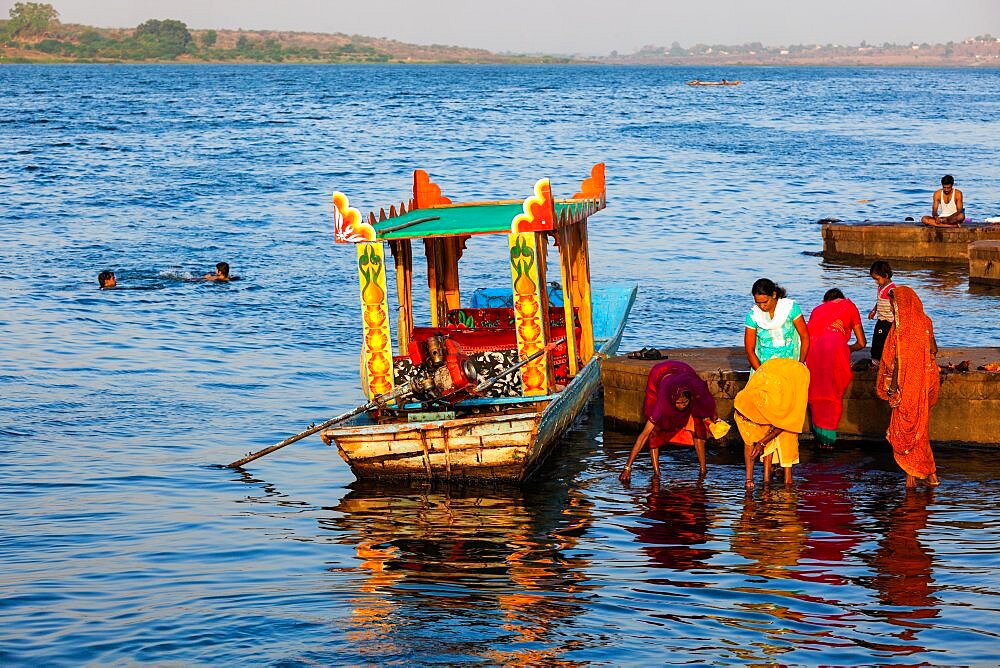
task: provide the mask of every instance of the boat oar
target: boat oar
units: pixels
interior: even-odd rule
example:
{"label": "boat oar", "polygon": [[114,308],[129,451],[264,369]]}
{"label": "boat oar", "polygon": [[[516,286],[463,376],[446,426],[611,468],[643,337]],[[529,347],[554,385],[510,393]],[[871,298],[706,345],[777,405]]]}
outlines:
{"label": "boat oar", "polygon": [[[363,412],[370,410],[378,406],[382,406],[397,398],[411,393],[413,389],[410,383],[406,383],[389,392],[378,396],[367,403],[350,410],[323,423],[309,428],[276,444],[251,454],[227,465],[231,468],[238,468],[245,464],[255,460]],[[565,340],[564,336],[550,343],[540,350],[518,363],[485,380],[475,388],[475,392],[481,392],[500,379],[510,374],[554,348]]]}
{"label": "boat oar", "polygon": [[231,468],[238,468],[247,463],[269,454],[284,447],[358,414],[372,409],[378,406],[383,405],[404,394],[408,394],[412,389],[408,382],[385,394],[377,396],[367,403],[328,420],[320,425],[313,426],[276,444],[259,451],[252,453],[241,459],[227,465]]}

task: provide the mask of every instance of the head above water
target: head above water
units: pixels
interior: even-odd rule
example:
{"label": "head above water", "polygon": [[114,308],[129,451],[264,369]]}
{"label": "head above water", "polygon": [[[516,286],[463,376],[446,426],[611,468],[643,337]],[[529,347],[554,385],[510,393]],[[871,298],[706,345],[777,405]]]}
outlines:
{"label": "head above water", "polygon": [[98,280],[100,288],[108,288],[116,286],[116,278],[114,272],[105,270],[99,273]]}
{"label": "head above water", "polygon": [[227,278],[229,278],[230,272],[230,267],[228,263],[224,262],[219,262],[215,265],[216,269],[216,273],[220,276]]}
{"label": "head above water", "polygon": [[891,279],[893,275],[893,272],[889,263],[884,260],[878,260],[872,264],[869,273],[873,278],[877,276],[887,279]]}
{"label": "head above water", "polygon": [[836,288],[832,288],[825,292],[823,299],[823,302],[827,302],[839,299],[845,299],[845,295],[840,289]]}

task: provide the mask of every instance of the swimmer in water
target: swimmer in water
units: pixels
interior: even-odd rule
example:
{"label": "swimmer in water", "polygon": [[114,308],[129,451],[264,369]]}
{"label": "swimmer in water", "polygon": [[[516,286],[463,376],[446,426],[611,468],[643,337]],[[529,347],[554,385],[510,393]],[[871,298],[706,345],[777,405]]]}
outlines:
{"label": "swimmer in water", "polygon": [[104,289],[115,288],[117,284],[114,272],[110,271],[101,271],[98,276],[99,288]]}
{"label": "swimmer in water", "polygon": [[229,264],[225,262],[220,262],[216,264],[216,272],[211,274],[206,274],[203,278],[204,281],[227,282],[233,280],[238,280],[239,277],[235,276],[231,277]]}

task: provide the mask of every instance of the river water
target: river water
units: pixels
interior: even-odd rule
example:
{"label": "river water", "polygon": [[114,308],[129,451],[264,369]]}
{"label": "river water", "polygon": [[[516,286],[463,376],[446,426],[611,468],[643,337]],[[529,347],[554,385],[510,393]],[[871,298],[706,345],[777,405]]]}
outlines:
{"label": "river water", "polygon": [[[875,292],[865,267],[823,263],[818,218],[893,220],[924,214],[942,173],[953,173],[973,219],[1000,214],[1000,70],[754,68],[146,66],[0,66],[0,664],[310,664],[636,665],[649,663],[990,664],[997,662],[1000,468],[992,451],[943,449],[937,453],[943,485],[908,494],[884,443],[848,444],[832,453],[804,451],[794,487],[743,492],[740,454],[710,448],[708,476],[699,485],[692,452],[668,452],[662,481],[651,481],[643,457],[629,487],[616,480],[634,435],[603,431],[600,401],[585,414],[535,481],[522,490],[358,485],[337,454],[313,437],[236,472],[219,466],[359,403],[357,285],[351,248],[332,244],[330,193],[342,189],[360,209],[407,199],[412,169],[424,168],[453,199],[524,197],[538,177],[550,176],[556,196],[571,194],[595,161],[607,162],[609,207],[590,221],[594,280],[636,279],[641,289],[622,347],[739,345],[752,280],[768,275],[808,310],[834,285],[868,309]],[[942,345],[999,345],[1000,291],[969,288],[963,267],[898,266],[898,280],[921,293]],[[470,244],[464,289],[510,280],[495,243]],[[242,280],[220,286],[193,280],[227,260]],[[739,87],[705,90],[682,85],[695,77],[743,79]],[[114,269],[120,289],[98,291],[96,273]]]}

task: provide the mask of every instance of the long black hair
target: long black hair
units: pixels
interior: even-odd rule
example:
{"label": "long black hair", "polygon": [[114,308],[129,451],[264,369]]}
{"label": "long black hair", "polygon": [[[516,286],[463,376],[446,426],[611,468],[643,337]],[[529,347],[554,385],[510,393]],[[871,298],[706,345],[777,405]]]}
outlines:
{"label": "long black hair", "polygon": [[787,294],[786,290],[769,279],[765,278],[761,278],[756,280],[753,284],[751,291],[752,296],[763,295],[770,296],[774,295],[780,298],[785,298]]}

